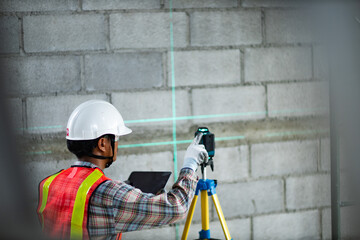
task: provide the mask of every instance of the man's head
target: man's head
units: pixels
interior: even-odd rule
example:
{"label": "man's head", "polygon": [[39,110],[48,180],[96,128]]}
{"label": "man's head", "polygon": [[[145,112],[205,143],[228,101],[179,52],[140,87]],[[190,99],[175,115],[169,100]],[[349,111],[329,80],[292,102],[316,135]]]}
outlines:
{"label": "man's head", "polygon": [[110,166],[112,162],[116,160],[116,156],[119,136],[125,135],[131,133],[131,129],[127,128],[125,125],[122,117],[118,111],[114,106],[107,102],[99,100],[90,100],[80,105],[74,110],[69,119],[67,126],[67,137],[66,135],[68,149],[79,158],[90,157],[107,161],[106,167]]}

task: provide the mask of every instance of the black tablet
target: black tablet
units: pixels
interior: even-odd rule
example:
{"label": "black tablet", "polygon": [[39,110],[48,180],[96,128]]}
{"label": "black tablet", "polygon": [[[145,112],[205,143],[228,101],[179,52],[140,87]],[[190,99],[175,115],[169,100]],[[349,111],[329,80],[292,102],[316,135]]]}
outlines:
{"label": "black tablet", "polygon": [[126,182],[132,186],[133,186],[139,189],[143,192],[156,194],[157,193],[164,188],[171,174],[170,170],[166,172],[146,171],[135,171],[130,174],[130,175],[127,181]]}

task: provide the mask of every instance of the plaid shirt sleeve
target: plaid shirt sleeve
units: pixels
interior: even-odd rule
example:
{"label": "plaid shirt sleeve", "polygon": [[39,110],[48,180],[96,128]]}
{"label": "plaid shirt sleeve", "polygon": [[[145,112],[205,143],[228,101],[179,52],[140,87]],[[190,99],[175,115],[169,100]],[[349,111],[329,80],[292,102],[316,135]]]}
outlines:
{"label": "plaid shirt sleeve", "polygon": [[111,184],[106,184],[106,189],[98,188],[96,195],[101,196],[108,205],[110,198],[113,211],[113,215],[114,219],[108,220],[115,224],[116,232],[125,232],[139,230],[173,223],[185,217],[194,195],[198,178],[195,172],[190,169],[181,169],[178,179],[170,191],[157,195],[142,192],[140,190],[122,182],[118,182],[112,181]]}

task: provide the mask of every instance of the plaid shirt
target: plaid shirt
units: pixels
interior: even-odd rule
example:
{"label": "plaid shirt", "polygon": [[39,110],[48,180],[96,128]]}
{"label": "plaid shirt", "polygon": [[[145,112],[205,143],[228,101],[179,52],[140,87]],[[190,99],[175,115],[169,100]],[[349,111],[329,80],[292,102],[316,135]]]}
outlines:
{"label": "plaid shirt", "polygon": [[[170,191],[156,195],[149,193],[144,193],[140,190],[120,181],[107,181],[100,185],[94,192],[90,200],[88,216],[88,229],[91,239],[115,239],[117,233],[122,232],[133,231],[155,227],[170,224],[184,218],[186,215],[194,195],[198,178],[195,172],[190,169],[182,169],[176,182]],[[98,167],[88,162],[77,161],[74,166]]]}

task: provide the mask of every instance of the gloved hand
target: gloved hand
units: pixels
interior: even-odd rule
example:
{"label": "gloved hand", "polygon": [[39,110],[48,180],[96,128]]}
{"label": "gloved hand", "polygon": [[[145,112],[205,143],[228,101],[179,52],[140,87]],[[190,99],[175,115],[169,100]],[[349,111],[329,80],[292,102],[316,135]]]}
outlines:
{"label": "gloved hand", "polygon": [[196,171],[199,165],[204,162],[208,160],[208,154],[206,150],[204,145],[200,144],[199,143],[203,135],[202,132],[195,137],[193,141],[187,149],[184,159],[183,167],[181,168],[188,168],[192,169]]}

